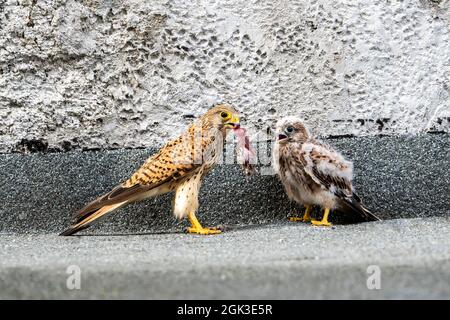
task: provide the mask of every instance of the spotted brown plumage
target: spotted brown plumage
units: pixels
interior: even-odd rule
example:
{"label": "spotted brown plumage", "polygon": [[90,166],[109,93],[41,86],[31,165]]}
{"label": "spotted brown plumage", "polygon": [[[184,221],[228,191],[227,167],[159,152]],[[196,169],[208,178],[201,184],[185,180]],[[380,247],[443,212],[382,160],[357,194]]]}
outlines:
{"label": "spotted brown plumage", "polygon": [[324,210],[324,215],[322,221],[312,220],[312,224],[329,226],[328,217],[330,210],[336,209],[360,215],[368,221],[380,219],[363,206],[360,199],[355,192],[352,185],[353,173],[353,164],[343,158],[343,156],[328,145],[313,137],[300,119],[293,117],[287,117],[280,120],[277,124],[277,135],[273,153],[273,166],[280,179],[289,198],[305,206],[306,210],[302,218],[291,218],[292,221],[310,221],[310,210],[313,205],[320,205]]}
{"label": "spotted brown plumage", "polygon": [[74,224],[60,235],[66,236],[71,235],[89,226],[96,220],[108,213],[127,204],[173,191],[175,191],[173,206],[174,215],[179,218],[187,217],[192,226],[187,230],[192,233],[205,234],[215,234],[221,231],[215,228],[203,228],[196,218],[195,213],[198,208],[198,195],[202,179],[217,163],[221,155],[225,138],[229,130],[239,127],[239,118],[238,113],[232,106],[221,104],[212,108],[190,126],[186,132],[177,138],[170,141],[162,148],[148,159],[130,178],[119,185],[106,194],[89,203],[76,214]]}

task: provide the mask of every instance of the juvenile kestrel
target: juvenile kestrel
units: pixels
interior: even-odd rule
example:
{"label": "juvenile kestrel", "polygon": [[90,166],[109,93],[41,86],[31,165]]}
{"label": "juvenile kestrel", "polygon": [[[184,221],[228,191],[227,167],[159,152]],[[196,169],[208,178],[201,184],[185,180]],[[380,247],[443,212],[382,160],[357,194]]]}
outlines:
{"label": "juvenile kestrel", "polygon": [[127,204],[173,191],[175,191],[173,202],[173,213],[179,219],[187,217],[191,225],[187,232],[207,235],[221,233],[218,228],[204,228],[197,219],[195,213],[199,206],[198,197],[202,179],[216,164],[220,159],[225,138],[230,129],[239,129],[239,116],[237,111],[229,105],[221,104],[212,108],[190,126],[186,132],[177,138],[169,142],[155,154],[150,157],[130,178],[106,194],[89,203],[77,213],[74,224],[59,235],[66,236],[71,235],[91,225],[97,219],[114,210]]}
{"label": "juvenile kestrel", "polygon": [[[344,159],[342,155],[312,136],[300,119],[293,117],[287,117],[278,121],[276,130],[277,136],[273,152],[273,166],[281,181],[289,198],[305,206],[305,212],[302,218],[291,218],[291,221],[310,221],[315,225],[331,226],[328,220],[330,210],[337,209],[343,212],[350,212],[361,216],[368,221],[381,220],[362,205],[361,200],[355,192],[352,185],[353,173],[353,164]],[[310,215],[312,205],[320,205],[325,211],[321,221],[311,220]]]}

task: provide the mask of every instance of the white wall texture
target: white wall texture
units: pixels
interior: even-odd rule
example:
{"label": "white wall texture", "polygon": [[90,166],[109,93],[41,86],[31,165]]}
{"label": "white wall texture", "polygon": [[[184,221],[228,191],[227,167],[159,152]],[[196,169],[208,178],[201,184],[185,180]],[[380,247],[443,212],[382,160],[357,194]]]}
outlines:
{"label": "white wall texture", "polygon": [[281,115],[301,115],[313,130],[322,136],[339,135],[414,134],[430,131],[450,132],[450,1],[428,0],[301,0],[203,0],[199,1],[163,0],[0,0],[0,152],[10,152],[38,146],[53,149],[139,147],[155,146],[182,131],[194,116],[199,115],[215,102],[229,102],[241,110],[249,127],[264,130]]}

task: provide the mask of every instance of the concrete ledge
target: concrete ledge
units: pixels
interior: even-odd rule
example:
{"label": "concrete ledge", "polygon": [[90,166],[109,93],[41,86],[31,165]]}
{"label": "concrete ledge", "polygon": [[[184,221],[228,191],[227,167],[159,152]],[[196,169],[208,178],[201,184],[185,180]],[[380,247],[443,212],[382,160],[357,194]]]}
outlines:
{"label": "concrete ledge", "polygon": [[[79,152],[22,155],[18,154],[0,154],[0,196],[2,203],[0,210],[0,233],[37,233],[58,232],[69,225],[72,214],[88,201],[105,192],[129,176],[153,152],[145,150],[118,150],[114,151]],[[355,162],[356,187],[368,207],[385,219],[443,216],[449,216],[450,184],[448,176],[448,165],[450,161],[450,134],[411,136],[331,139],[330,143],[334,145]],[[272,176],[255,176],[247,182],[236,165],[223,165],[216,168],[207,178],[202,188],[199,218],[206,225],[240,226],[285,221],[287,215],[293,215],[301,209],[288,201],[277,180]],[[171,196],[168,195],[129,206],[106,218],[101,222],[85,232],[92,233],[129,233],[181,231],[186,222],[177,222],[171,215]],[[333,215],[332,220],[346,223],[350,218]]]}
{"label": "concrete ledge", "polygon": [[[172,299],[339,299],[417,299],[450,299],[450,222],[448,218],[401,219],[370,223],[337,226],[333,228],[319,228],[303,223],[287,223],[255,228],[245,228],[210,237],[182,234],[152,234],[128,236],[101,236],[59,237],[55,234],[27,235],[0,235],[1,258],[0,263],[0,299],[32,298],[81,299],[115,298]],[[376,264],[380,269],[381,290],[368,290],[367,285],[367,267]],[[81,272],[81,290],[69,290],[66,285],[68,266],[77,266]]]}

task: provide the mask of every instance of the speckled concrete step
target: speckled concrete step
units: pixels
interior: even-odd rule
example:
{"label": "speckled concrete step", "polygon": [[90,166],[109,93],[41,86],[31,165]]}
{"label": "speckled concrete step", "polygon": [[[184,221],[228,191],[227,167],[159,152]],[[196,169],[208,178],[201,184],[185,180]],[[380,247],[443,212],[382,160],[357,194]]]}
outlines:
{"label": "speckled concrete step", "polygon": [[450,299],[450,230],[449,218],[433,217],[432,218],[400,219],[370,223],[321,228],[301,223],[288,223],[235,230],[215,236],[203,236],[187,234],[156,234],[113,236],[60,237],[54,234],[22,235],[0,235],[0,299],[117,299],[363,299]]}

